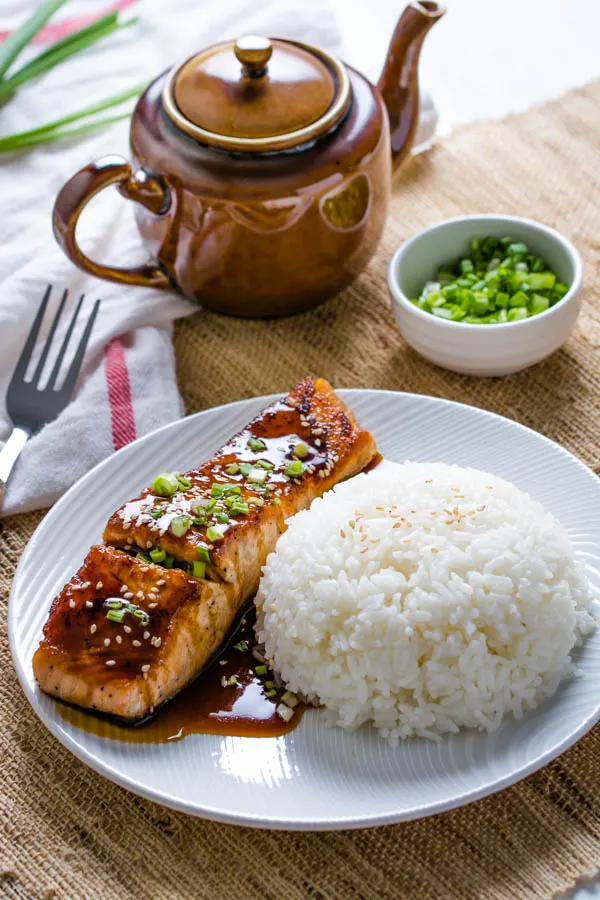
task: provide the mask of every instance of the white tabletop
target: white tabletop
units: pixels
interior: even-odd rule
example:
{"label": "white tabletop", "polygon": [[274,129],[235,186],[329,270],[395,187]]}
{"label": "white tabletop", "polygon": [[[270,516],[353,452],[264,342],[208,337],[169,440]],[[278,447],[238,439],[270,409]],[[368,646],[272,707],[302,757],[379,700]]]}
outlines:
{"label": "white tabletop", "polygon": [[[510,112],[525,110],[600,76],[600,55],[597,48],[600,31],[600,0],[446,0],[447,14],[434,28],[424,44],[421,69],[423,87],[432,93],[440,115],[440,129],[446,132],[454,126],[478,119],[503,117]],[[395,21],[404,4],[401,0],[329,0],[337,15],[342,36],[343,53],[346,61],[377,78]]]}

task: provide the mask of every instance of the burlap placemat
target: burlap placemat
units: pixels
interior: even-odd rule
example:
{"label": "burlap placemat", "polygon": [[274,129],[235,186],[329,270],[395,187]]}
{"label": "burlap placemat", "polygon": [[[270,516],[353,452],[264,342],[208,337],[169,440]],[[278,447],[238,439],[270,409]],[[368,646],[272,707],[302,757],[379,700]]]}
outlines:
{"label": "burlap placemat", "polygon": [[[600,86],[599,82],[534,111],[497,123],[468,127],[411,163],[395,187],[390,221],[377,258],[355,286],[310,315],[272,322],[237,321],[203,313],[179,324],[175,338],[180,383],[189,412],[245,397],[286,389],[306,373],[321,374],[338,387],[368,387],[407,390],[449,398],[494,410],[547,434],[599,471],[600,301],[597,268],[600,255]],[[498,795],[433,819],[365,831],[322,834],[260,832],[205,822],[164,810],[107,782],[77,761],[44,730],[23,698],[10,663],[3,612],[0,642],[0,809],[2,877],[0,895],[12,898],[58,897],[147,898],[183,897],[273,900],[373,900],[401,898],[547,898],[571,886],[577,878],[600,867],[600,726],[547,768]],[[394,326],[384,278],[392,248],[417,229],[442,218],[469,212],[501,212],[530,215],[558,228],[575,242],[586,260],[585,306],[577,328],[567,345],[549,360],[526,372],[500,381],[460,377],[430,366],[406,347]],[[5,520],[0,532],[0,592],[5,602],[16,561],[42,514]]]}

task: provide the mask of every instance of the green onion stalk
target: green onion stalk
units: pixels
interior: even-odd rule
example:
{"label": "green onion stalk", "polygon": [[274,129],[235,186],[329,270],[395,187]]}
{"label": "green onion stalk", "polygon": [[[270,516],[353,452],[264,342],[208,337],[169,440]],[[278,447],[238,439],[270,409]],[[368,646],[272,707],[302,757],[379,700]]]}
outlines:
{"label": "green onion stalk", "polygon": [[[137,22],[136,18],[121,22],[117,11],[112,12],[59,40],[17,69],[11,68],[23,50],[54,14],[65,4],[66,0],[45,0],[23,24],[9,35],[0,45],[0,106],[9,101],[23,84],[42,75],[60,63],[102,39]],[[128,118],[130,111],[95,118],[97,114],[117,107],[140,94],[144,86],[138,85],[125,91],[106,98],[61,118],[53,120],[35,128],[9,135],[0,138],[0,153],[12,152],[67,137],[79,137],[112,123]]]}

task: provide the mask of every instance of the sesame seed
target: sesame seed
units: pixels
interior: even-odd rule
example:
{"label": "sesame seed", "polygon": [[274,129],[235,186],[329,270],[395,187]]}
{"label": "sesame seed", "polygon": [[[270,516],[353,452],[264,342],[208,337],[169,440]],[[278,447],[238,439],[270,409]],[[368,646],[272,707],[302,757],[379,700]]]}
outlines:
{"label": "sesame seed", "polygon": [[110,638],[105,638],[104,641],[104,646],[109,647],[111,642],[110,639]]}
{"label": "sesame seed", "polygon": [[75,600],[71,599],[70,598],[69,604],[70,608],[75,608],[76,605]]}
{"label": "sesame seed", "polygon": [[140,569],[140,571],[145,572],[149,570],[149,566],[141,566]]}
{"label": "sesame seed", "polygon": [[73,591],[78,591],[82,589],[82,585],[73,585],[72,588]]}
{"label": "sesame seed", "polygon": [[127,633],[131,633],[131,627],[127,625],[124,625],[123,627],[125,632]]}
{"label": "sesame seed", "polygon": [[147,596],[149,600],[151,600],[153,601],[157,599],[157,594],[152,591],[150,591]]}
{"label": "sesame seed", "polygon": [[123,596],[124,596],[125,599],[133,599],[134,594],[130,591],[126,591]]}
{"label": "sesame seed", "polygon": [[225,665],[227,664],[227,660],[220,660],[219,663],[221,665]]}
{"label": "sesame seed", "polygon": [[123,525],[123,530],[129,530],[131,527],[132,522],[124,522]]}
{"label": "sesame seed", "polygon": [[145,631],[143,634],[143,636],[144,640],[148,640],[150,637],[150,633],[149,631]]}
{"label": "sesame seed", "polygon": [[94,605],[92,601],[86,601],[86,607],[91,608],[93,608],[93,604]]}
{"label": "sesame seed", "polygon": [[151,549],[153,545],[151,541],[148,540],[146,543],[146,549]]}
{"label": "sesame seed", "polygon": [[161,579],[156,582],[157,586],[161,586],[165,584],[166,583],[165,579]]}
{"label": "sesame seed", "polygon": [[120,589],[120,593],[124,594],[124,593],[128,591],[128,590],[127,586],[123,584]]}
{"label": "sesame seed", "polygon": [[107,666],[113,666],[116,664],[115,660],[107,660],[106,663]]}
{"label": "sesame seed", "polygon": [[148,672],[144,672],[143,675],[144,680],[148,680]]}
{"label": "sesame seed", "polygon": [[134,640],[133,639],[132,644],[135,647],[139,647],[141,646],[141,642],[138,640]]}
{"label": "sesame seed", "polygon": [[146,664],[141,667],[142,672],[148,672],[150,668],[150,664]]}
{"label": "sesame seed", "polygon": [[127,551],[132,549],[132,545],[130,544],[125,544],[124,547],[125,551],[126,549]]}
{"label": "sesame seed", "polygon": [[115,637],[117,643],[120,644],[122,643],[122,639],[121,635],[117,635],[116,638]]}
{"label": "sesame seed", "polygon": [[96,585],[96,590],[101,590],[103,587],[103,583],[102,581],[98,581]]}
{"label": "sesame seed", "polygon": [[320,438],[316,438],[314,442],[315,446],[319,448],[322,444],[322,442]]}
{"label": "sesame seed", "polygon": [[151,609],[155,608],[158,604],[155,602],[149,604],[149,608]]}
{"label": "sesame seed", "polygon": [[97,625],[95,623],[90,626],[90,633],[93,634],[95,633],[97,629]]}

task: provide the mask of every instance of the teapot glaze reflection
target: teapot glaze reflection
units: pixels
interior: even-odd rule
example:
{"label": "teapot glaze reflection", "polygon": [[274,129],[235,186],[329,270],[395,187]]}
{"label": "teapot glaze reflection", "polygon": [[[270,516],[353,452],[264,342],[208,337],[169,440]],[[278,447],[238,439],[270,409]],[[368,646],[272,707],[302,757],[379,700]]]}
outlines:
{"label": "teapot glaze reflection", "polygon": [[[69,258],[84,271],[104,279],[125,284],[177,290],[212,310],[237,316],[256,317],[285,315],[310,309],[342,290],[360,274],[374,253],[386,221],[392,173],[410,151],[418,123],[419,103],[417,68],[423,38],[445,10],[430,0],[412,0],[398,21],[377,87],[328,52],[296,41],[252,36],[212,46],[156,78],[140,97],[133,114],[130,131],[132,164],[117,156],[104,157],[81,170],[63,186],[52,213],[55,236]],[[91,196],[113,183],[124,197],[134,201],[137,225],[152,258],[147,264],[125,270],[91,261],[78,246],[75,233],[78,217]]]}

